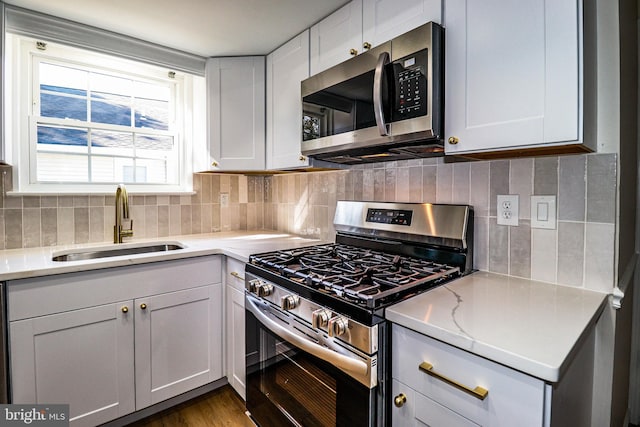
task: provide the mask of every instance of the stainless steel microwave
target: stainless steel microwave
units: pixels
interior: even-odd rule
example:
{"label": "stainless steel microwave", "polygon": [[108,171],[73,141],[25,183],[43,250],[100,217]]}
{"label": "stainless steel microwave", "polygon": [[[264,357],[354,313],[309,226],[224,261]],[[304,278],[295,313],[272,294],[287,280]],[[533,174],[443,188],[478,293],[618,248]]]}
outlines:
{"label": "stainless steel microwave", "polygon": [[307,79],[301,82],[302,102],[302,153],[323,160],[337,163],[352,164],[437,156],[443,154],[444,110],[444,29],[436,23],[428,23]]}

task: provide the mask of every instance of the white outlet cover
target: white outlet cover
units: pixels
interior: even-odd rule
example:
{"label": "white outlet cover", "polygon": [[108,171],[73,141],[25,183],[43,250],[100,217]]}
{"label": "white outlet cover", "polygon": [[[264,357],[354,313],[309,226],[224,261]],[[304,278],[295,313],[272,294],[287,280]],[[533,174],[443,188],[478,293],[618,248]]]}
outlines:
{"label": "white outlet cover", "polygon": [[551,196],[531,196],[531,228],[550,229],[556,229],[556,195]]}
{"label": "white outlet cover", "polygon": [[519,195],[497,195],[497,224],[500,225],[519,226]]}

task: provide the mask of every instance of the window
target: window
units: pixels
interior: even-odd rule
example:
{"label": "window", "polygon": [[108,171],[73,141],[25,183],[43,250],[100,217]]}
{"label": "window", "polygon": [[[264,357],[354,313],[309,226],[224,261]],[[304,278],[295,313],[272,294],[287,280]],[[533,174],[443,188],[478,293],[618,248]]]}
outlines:
{"label": "window", "polygon": [[194,108],[193,79],[199,78],[188,74],[83,50],[7,34],[7,49],[10,63],[7,75],[13,107],[6,110],[20,112],[9,119],[9,141],[13,141],[11,157],[18,170],[20,192],[28,193],[67,192],[111,192],[117,183],[125,183],[130,191],[151,192],[190,191],[190,141],[194,135],[191,113]]}

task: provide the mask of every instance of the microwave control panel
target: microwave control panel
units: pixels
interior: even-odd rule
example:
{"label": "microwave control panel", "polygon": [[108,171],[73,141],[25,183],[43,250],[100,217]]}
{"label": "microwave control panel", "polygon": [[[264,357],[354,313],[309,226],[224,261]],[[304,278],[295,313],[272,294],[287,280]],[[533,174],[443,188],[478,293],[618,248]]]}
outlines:
{"label": "microwave control panel", "polygon": [[400,59],[393,62],[393,73],[395,84],[395,106],[392,120],[397,121],[422,116],[427,114],[427,79],[426,75],[427,63],[427,51],[424,50]]}

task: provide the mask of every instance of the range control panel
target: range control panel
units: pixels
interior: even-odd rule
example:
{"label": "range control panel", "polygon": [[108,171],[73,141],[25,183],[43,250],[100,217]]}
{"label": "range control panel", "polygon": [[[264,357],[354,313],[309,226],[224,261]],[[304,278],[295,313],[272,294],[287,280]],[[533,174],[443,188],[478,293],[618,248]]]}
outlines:
{"label": "range control panel", "polygon": [[413,211],[409,210],[397,210],[385,209],[369,208],[367,211],[366,221],[368,222],[388,224],[410,226],[411,224]]}

